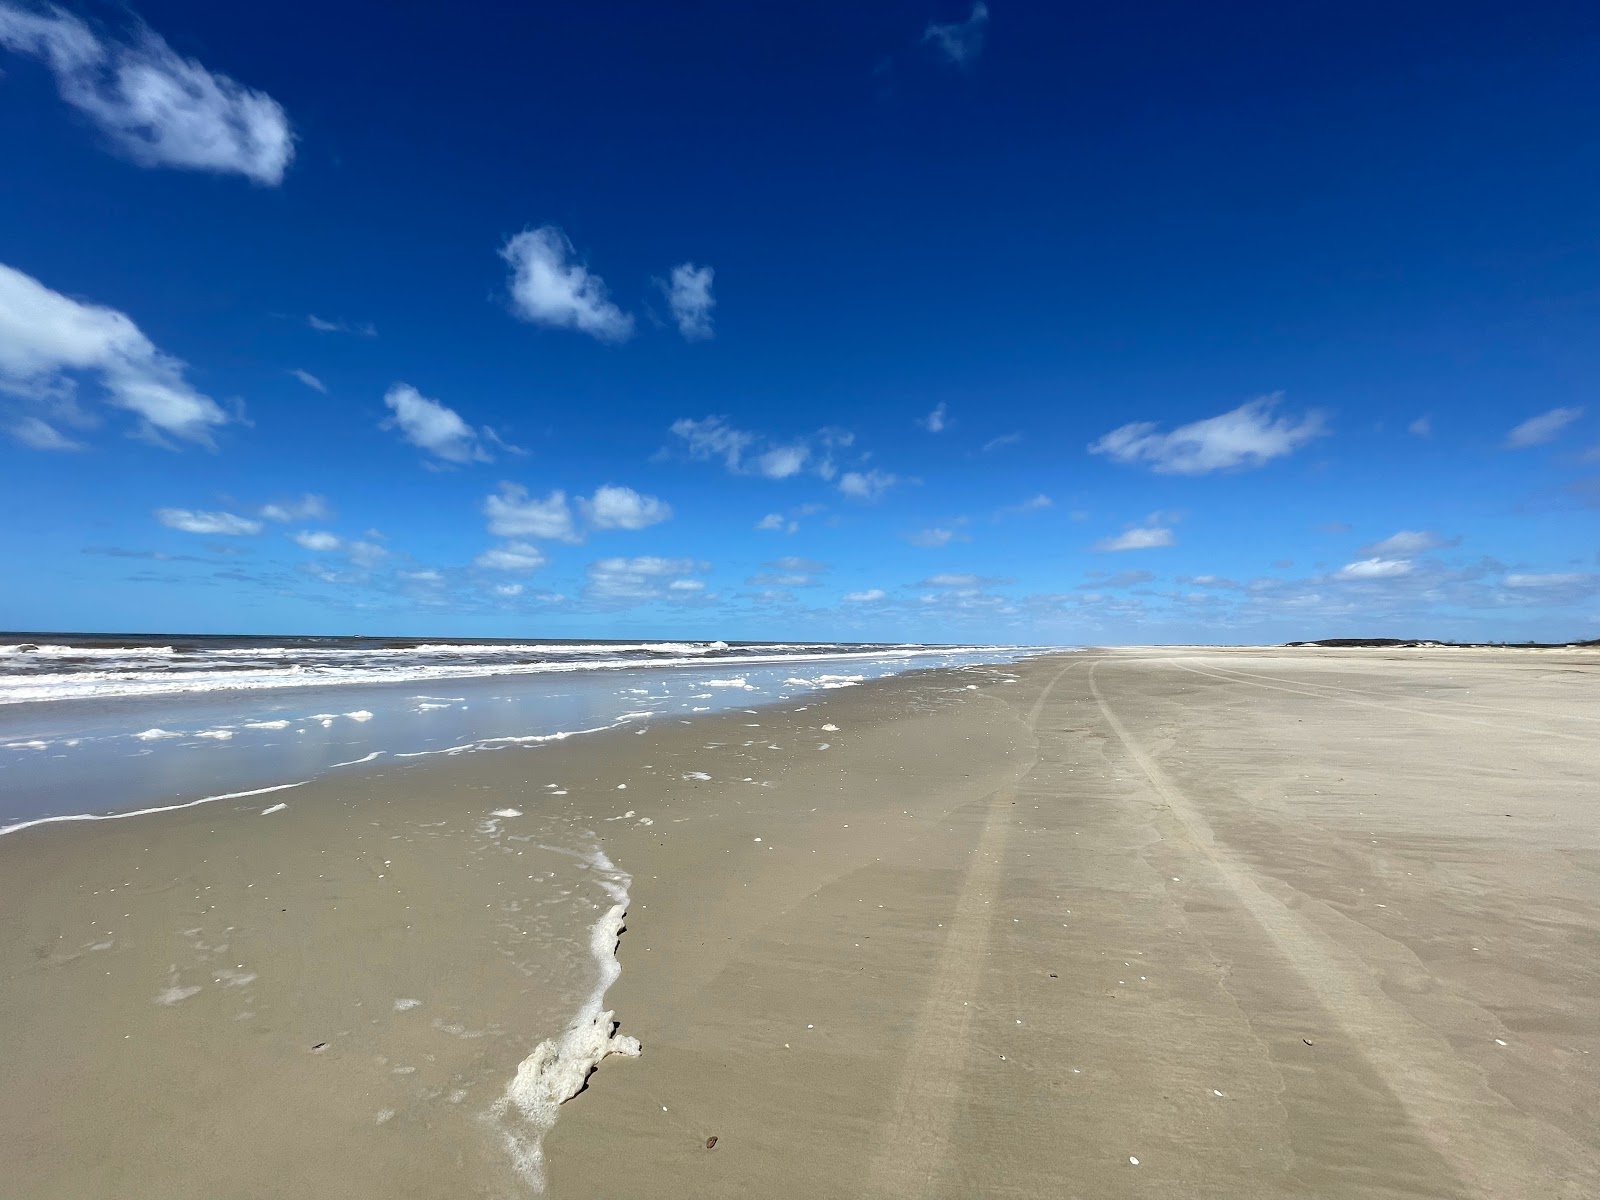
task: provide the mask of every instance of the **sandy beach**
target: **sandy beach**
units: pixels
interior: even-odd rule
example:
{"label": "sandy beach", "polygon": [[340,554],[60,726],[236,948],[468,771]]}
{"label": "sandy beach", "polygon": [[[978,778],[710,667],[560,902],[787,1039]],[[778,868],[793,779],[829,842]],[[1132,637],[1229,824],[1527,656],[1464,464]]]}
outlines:
{"label": "sandy beach", "polygon": [[[1587,1197],[1600,1193],[1600,828],[1593,811],[1600,766],[1599,654],[1584,651],[1183,649],[1048,654],[1016,665],[919,672],[758,709],[667,720],[555,743],[348,773],[283,791],[124,820],[43,825],[0,838],[0,1152],[7,1195],[455,1197],[532,1195],[535,1183],[508,1149],[518,1121],[494,1107],[554,1015],[577,1010],[589,944],[562,942],[560,973],[518,952],[539,921],[567,929],[598,883],[627,888],[627,917],[604,1006],[643,1053],[606,1059],[545,1138],[539,1170],[547,1196]],[[517,906],[534,876],[565,882],[541,917]],[[575,863],[548,847],[582,836],[603,856]]]}

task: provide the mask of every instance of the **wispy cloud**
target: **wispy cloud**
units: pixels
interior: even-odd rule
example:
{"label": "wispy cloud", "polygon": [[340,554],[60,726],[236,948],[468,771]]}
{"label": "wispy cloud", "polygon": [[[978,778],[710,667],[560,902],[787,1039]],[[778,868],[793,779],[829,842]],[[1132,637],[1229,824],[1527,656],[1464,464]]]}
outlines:
{"label": "wispy cloud", "polygon": [[242,175],[264,185],[279,185],[293,155],[294,139],[284,108],[268,94],[246,87],[174,52],[160,36],[141,25],[132,41],[122,42],[100,35],[75,16],[52,6],[40,13],[0,0],[0,46],[44,61],[54,74],[62,99],[89,117],[116,148],[136,163]]}
{"label": "wispy cloud", "polygon": [[706,569],[706,564],[691,559],[643,556],[633,558],[615,557],[595,561],[587,568],[587,591],[591,599],[603,604],[624,605],[667,599],[675,600],[698,599],[704,591],[704,582],[691,576]]}
{"label": "wispy cloud", "polygon": [[1448,539],[1433,531],[1417,531],[1403,530],[1362,548],[1361,553],[1378,558],[1409,557],[1435,549],[1452,547],[1459,544],[1460,538]]}
{"label": "wispy cloud", "polygon": [[666,296],[674,319],[682,336],[690,341],[710,339],[714,333],[712,315],[715,302],[712,292],[714,272],[710,266],[697,266],[687,262],[673,267],[668,280],[657,282]]}
{"label": "wispy cloud", "polygon": [[67,441],[54,424],[90,427],[96,420],[76,403],[79,376],[92,374],[103,388],[105,401],[139,417],[139,435],[171,449],[171,438],[213,447],[212,431],[231,419],[215,401],[194,389],[184,378],[185,363],[157,349],[130,318],[115,309],[74,301],[14,268],[0,264],[0,392],[37,404],[51,420],[33,413],[22,434],[37,448],[64,448],[50,444],[50,434]]}
{"label": "wispy cloud", "polygon": [[753,586],[780,588],[816,586],[820,582],[819,577],[830,569],[828,563],[797,556],[786,556],[762,564],[768,570],[748,577],[746,583]]}
{"label": "wispy cloud", "polygon": [[18,442],[33,449],[49,451],[80,451],[86,449],[85,445],[68,437],[47,422],[35,416],[23,416],[7,425],[7,432]]}
{"label": "wispy cloud", "polygon": [[1145,549],[1169,547],[1175,544],[1175,539],[1171,529],[1163,527],[1137,527],[1115,536],[1104,539],[1097,543],[1093,549],[1102,552],[1119,552]]}
{"label": "wispy cloud", "polygon": [[457,412],[438,401],[426,397],[409,384],[397,383],[384,395],[384,404],[394,413],[381,427],[397,429],[404,440],[446,462],[457,464],[494,461],[483,443],[493,437],[492,431],[474,429]]}
{"label": "wispy cloud", "polygon": [[981,0],[977,0],[965,21],[946,23],[931,23],[924,29],[923,42],[931,46],[947,62],[960,67],[965,67],[976,61],[982,50],[989,18],[989,7]]}
{"label": "wispy cloud", "polygon": [[297,499],[267,504],[259,510],[259,515],[266,520],[283,523],[327,519],[331,514],[323,496],[305,493]]}
{"label": "wispy cloud", "polygon": [[970,573],[939,573],[919,581],[915,586],[921,588],[952,589],[973,589],[1008,582],[1008,580],[995,577],[986,577]]}
{"label": "wispy cloud", "polygon": [[995,437],[986,442],[981,448],[981,452],[990,453],[1000,449],[1022,443],[1023,435],[1019,432],[1012,432]]}
{"label": "wispy cloud", "polygon": [[1096,572],[1090,582],[1078,585],[1080,590],[1103,588],[1118,589],[1134,586],[1155,580],[1154,574],[1145,570],[1129,570],[1106,575]]}
{"label": "wispy cloud", "polygon": [[843,602],[855,604],[867,604],[881,602],[887,598],[887,593],[881,589],[874,588],[862,591],[847,593],[842,596]]}
{"label": "wispy cloud", "polygon": [[366,338],[373,338],[377,336],[376,328],[371,322],[353,323],[341,320],[331,320],[322,318],[313,314],[306,317],[307,326],[316,331],[326,333],[341,333]]}
{"label": "wispy cloud", "polygon": [[1131,422],[1112,431],[1088,446],[1090,453],[1104,455],[1120,463],[1144,463],[1160,474],[1197,474],[1242,467],[1259,467],[1276,458],[1283,457],[1327,431],[1321,415],[1313,411],[1297,419],[1272,415],[1282,393],[1276,393],[1250,401],[1219,416],[1196,421],[1164,434],[1154,422]]}
{"label": "wispy cloud", "polygon": [[1370,580],[1394,578],[1412,573],[1414,564],[1408,559],[1387,559],[1375,556],[1349,563],[1339,568],[1332,577],[1338,580]]}
{"label": "wispy cloud", "polygon": [[777,480],[792,478],[808,472],[830,482],[839,474],[834,454],[851,447],[855,435],[843,430],[828,428],[811,435],[780,441],[766,435],[737,428],[724,417],[716,415],[698,419],[681,417],[668,428],[684,452],[695,461],[720,461],[731,473]]}
{"label": "wispy cloud", "polygon": [[908,536],[907,541],[916,546],[926,548],[938,548],[946,546],[957,540],[970,541],[970,536],[948,527],[927,527]]}
{"label": "wispy cloud", "polygon": [[702,419],[682,418],[670,425],[670,432],[681,441],[690,458],[700,461],[721,459],[728,470],[734,473],[746,473],[745,456],[749,449],[759,441],[758,435],[735,428],[724,417],[710,416]]}
{"label": "wispy cloud", "polygon": [[1596,582],[1597,576],[1581,573],[1510,573],[1503,578],[1506,586],[1516,588],[1556,588]]}
{"label": "wispy cloud", "polygon": [[948,405],[941,401],[933,410],[924,417],[917,419],[917,425],[928,432],[937,434],[944,431],[948,425]]}
{"label": "wispy cloud", "polygon": [[1580,417],[1584,410],[1580,407],[1557,407],[1525,420],[1508,432],[1506,439],[1506,447],[1514,449],[1523,449],[1551,442]]}
{"label": "wispy cloud", "polygon": [[1020,503],[1002,508],[997,511],[996,517],[1023,515],[1052,508],[1054,503],[1051,497],[1042,492]]}
{"label": "wispy cloud", "polygon": [[326,394],[328,390],[326,385],[317,377],[308,371],[298,368],[290,369],[290,374],[306,386],[320,393]]}
{"label": "wispy cloud", "polygon": [[473,564],[484,569],[501,571],[530,572],[542,567],[547,561],[542,551],[530,543],[518,541],[510,541],[501,546],[486,551],[476,557]]}
{"label": "wispy cloud", "polygon": [[631,337],[635,321],[610,300],[603,280],[574,258],[574,249],[560,228],[548,225],[514,235],[499,252],[512,269],[508,283],[514,314],[529,322],[555,328],[569,328],[584,332],[602,341],[619,342]]}
{"label": "wispy cloud", "polygon": [[1425,438],[1431,437],[1433,430],[1431,416],[1425,415],[1414,419],[1407,427],[1409,432],[1416,436]]}
{"label": "wispy cloud", "polygon": [[202,511],[174,508],[160,508],[154,514],[161,524],[180,531],[193,534],[231,536],[246,536],[259,534],[264,527],[261,521],[225,511]]}

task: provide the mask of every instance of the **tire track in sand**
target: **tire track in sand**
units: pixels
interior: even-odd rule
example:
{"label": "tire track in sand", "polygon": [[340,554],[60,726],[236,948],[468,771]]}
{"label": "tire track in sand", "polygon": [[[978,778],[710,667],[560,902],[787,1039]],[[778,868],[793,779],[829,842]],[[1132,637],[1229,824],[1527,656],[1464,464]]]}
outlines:
{"label": "tire track in sand", "polygon": [[1363,959],[1304,920],[1261,886],[1252,872],[1218,844],[1206,818],[1131,735],[1106,700],[1094,677],[1103,660],[1090,664],[1088,685],[1105,721],[1154,792],[1182,826],[1190,840],[1300,978],[1314,992],[1331,1019],[1410,1116],[1430,1144],[1454,1167],[1461,1180],[1483,1197],[1551,1196],[1584,1197],[1600,1194],[1600,1175],[1582,1150],[1563,1135],[1539,1127],[1488,1087],[1479,1069],[1456,1055],[1444,1037],[1424,1026],[1384,993],[1372,968]]}
{"label": "tire track in sand", "polygon": [[[869,1174],[867,1195],[886,1197],[924,1197],[946,1157],[955,1118],[960,1081],[964,1070],[974,1001],[984,969],[994,898],[998,895],[1017,787],[1037,766],[1037,749],[1034,763],[1018,781],[991,794],[973,860],[965,876],[928,993],[917,1018],[911,1046]],[[1044,687],[1025,719],[1029,730],[1036,733],[1038,720],[1053,689],[1081,660],[1066,664]]]}

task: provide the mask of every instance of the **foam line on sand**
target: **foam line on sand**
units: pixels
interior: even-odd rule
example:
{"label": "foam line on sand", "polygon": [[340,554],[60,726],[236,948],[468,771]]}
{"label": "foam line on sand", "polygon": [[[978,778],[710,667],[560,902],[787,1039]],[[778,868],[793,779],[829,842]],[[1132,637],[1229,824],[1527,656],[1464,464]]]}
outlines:
{"label": "foam line on sand", "polygon": [[70,822],[116,820],[184,809],[218,801],[251,797],[303,786],[307,781],[298,781],[293,783],[279,784],[257,789],[213,795],[171,805],[151,807],[123,812],[96,814],[74,814],[49,816],[27,820],[0,827],[0,837],[39,825]]}
{"label": "foam line on sand", "polygon": [[618,1033],[613,1011],[602,1009],[605,995],[622,971],[617,951],[625,920],[632,877],[614,866],[598,846],[587,858],[601,888],[613,902],[591,929],[590,949],[599,973],[594,990],[562,1035],[541,1042],[519,1065],[514,1077],[484,1117],[498,1128],[518,1174],[536,1191],[543,1192],[545,1181],[543,1141],[558,1119],[560,1106],[583,1090],[589,1078],[605,1058],[615,1053],[634,1058],[642,1052],[638,1039]]}

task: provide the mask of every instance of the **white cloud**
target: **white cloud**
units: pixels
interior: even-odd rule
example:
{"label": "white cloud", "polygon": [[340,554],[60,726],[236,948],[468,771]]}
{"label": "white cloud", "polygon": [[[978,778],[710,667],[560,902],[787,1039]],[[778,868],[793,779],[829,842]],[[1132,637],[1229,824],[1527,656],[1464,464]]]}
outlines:
{"label": "white cloud", "polygon": [[222,511],[201,511],[173,508],[160,508],[155,514],[158,521],[171,528],[194,534],[238,536],[259,534],[264,527],[261,521]]}
{"label": "white cloud", "polygon": [[1094,549],[1103,552],[1115,552],[1174,546],[1175,540],[1172,532],[1169,528],[1159,527],[1142,527],[1128,530],[1122,534],[1102,540],[1095,545]]}
{"label": "white cloud", "polygon": [[362,541],[358,541],[348,544],[346,548],[351,561],[362,568],[369,568],[377,566],[381,561],[387,557],[389,552],[383,547],[374,543]]}
{"label": "white cloud", "polygon": [[500,252],[512,269],[509,286],[515,314],[535,324],[580,330],[603,341],[623,341],[632,335],[634,321],[609,300],[604,281],[580,263],[570,261],[574,248],[559,228],[547,225],[512,236]]}
{"label": "white cloud", "polygon": [[974,574],[962,573],[939,573],[919,582],[917,587],[967,589],[979,587],[986,582],[983,578]]}
{"label": "white cloud", "polygon": [[788,520],[780,513],[769,513],[756,523],[754,528],[759,531],[782,531],[793,534],[799,530],[799,521]]}
{"label": "white cloud", "polygon": [[873,469],[865,472],[850,471],[839,477],[838,489],[841,493],[854,499],[866,501],[876,500],[898,482],[897,477],[892,474]]}
{"label": "white cloud", "polygon": [[535,570],[547,563],[546,557],[538,548],[530,543],[519,541],[510,541],[501,546],[485,551],[474,560],[475,565],[483,569],[526,572]]}
{"label": "white cloud", "polygon": [[516,484],[502,482],[497,493],[486,498],[484,509],[489,519],[489,532],[502,537],[534,537],[575,543],[580,541],[564,491],[555,489],[543,500],[531,499],[526,488]]}
{"label": "white cloud", "polygon": [[510,598],[521,595],[524,589],[524,585],[520,583],[510,583],[497,585],[493,588],[493,593],[501,597]]}
{"label": "white cloud", "polygon": [[117,148],[138,164],[240,174],[262,184],[278,185],[293,154],[293,137],[284,109],[266,93],[244,87],[227,76],[211,72],[195,60],[180,58],[160,36],[143,27],[134,41],[123,43],[101,37],[77,17],[53,7],[42,13],[25,10],[9,0],[0,0],[0,45],[44,61],[54,73],[62,99],[89,117]]}
{"label": "white cloud", "polygon": [[673,267],[669,281],[658,281],[668,300],[673,317],[683,337],[689,340],[704,340],[713,337],[712,310],[715,305],[712,289],[714,273],[710,266],[697,267],[690,262]]}
{"label": "white cloud", "polygon": [[918,419],[917,424],[928,432],[937,434],[945,430],[948,424],[948,405],[941,401],[926,417]]}
{"label": "white cloud", "polygon": [[[584,531],[579,529],[565,491],[555,490],[542,500],[531,498],[525,487],[503,481],[497,492],[486,498],[484,508],[489,520],[490,532],[502,537],[533,537],[578,543],[584,540]],[[644,495],[630,488],[604,484],[590,498],[576,497],[576,506],[590,530],[639,530],[669,520],[672,515],[672,506],[656,497]]]}
{"label": "white cloud", "polygon": [[384,395],[384,403],[395,415],[381,427],[398,429],[404,440],[449,463],[492,462],[492,457],[483,446],[479,433],[450,408],[421,394],[415,387],[398,382]]}
{"label": "white cloud", "polygon": [[85,449],[84,445],[67,437],[47,422],[35,416],[23,416],[8,426],[8,433],[16,440],[32,449],[62,451],[76,451]]}
{"label": "white cloud", "polygon": [[1424,415],[1412,421],[1407,427],[1409,432],[1418,437],[1431,437],[1433,430],[1430,416]]}
{"label": "white cloud", "polygon": [[589,594],[595,599],[608,603],[631,603],[700,593],[701,589],[690,586],[673,586],[679,584],[693,585],[699,581],[688,578],[705,567],[692,559],[643,556],[631,558],[614,557],[595,561],[587,569]]}
{"label": "white cloud", "polygon": [[1460,539],[1447,539],[1435,532],[1403,530],[1363,548],[1361,553],[1378,558],[1399,558],[1413,556],[1434,549],[1456,545]]}
{"label": "white cloud", "polygon": [[1276,393],[1250,401],[1227,413],[1188,424],[1163,434],[1153,422],[1134,422],[1113,430],[1089,446],[1089,453],[1102,454],[1122,463],[1146,462],[1159,474],[1197,474],[1238,467],[1256,467],[1289,453],[1326,432],[1321,415],[1311,411],[1298,420],[1271,415],[1282,393]]}
{"label": "white cloud", "polygon": [[872,603],[884,600],[887,594],[883,589],[870,589],[864,591],[848,593],[843,596],[844,601],[850,603]]}
{"label": "white cloud", "polygon": [[328,390],[325,384],[317,377],[309,372],[299,368],[290,369],[290,374],[306,386],[320,393],[326,394]]}
{"label": "white cloud", "polygon": [[1409,574],[1413,569],[1413,563],[1406,559],[1384,559],[1377,556],[1347,564],[1334,573],[1333,578],[1341,580],[1365,580],[1393,578]]}
{"label": "white cloud", "polygon": [[981,52],[989,16],[988,6],[981,0],[976,0],[966,21],[947,23],[931,23],[924,29],[923,42],[931,45],[949,62],[962,68],[974,62]]}
{"label": "white cloud", "polygon": [[291,535],[292,540],[304,548],[312,551],[325,552],[339,549],[342,544],[341,539],[336,535],[327,531],[300,531]]}
{"label": "white cloud", "polygon": [[262,507],[258,515],[268,520],[285,523],[296,521],[326,519],[331,515],[323,497],[307,493],[295,500],[269,504]]}
{"label": "white cloud", "polygon": [[1528,419],[1512,429],[1505,438],[1507,447],[1515,449],[1527,448],[1550,442],[1582,415],[1583,409],[1579,407],[1558,407]]}
{"label": "white cloud", "polygon": [[211,429],[230,420],[213,400],[195,391],[184,378],[185,364],[158,350],[126,315],[109,307],[80,303],[50,289],[24,273],[0,263],[0,391],[44,405],[59,418],[81,425],[94,423],[75,403],[77,373],[96,375],[108,402],[140,417],[140,434],[165,446],[169,436],[212,447]]}
{"label": "white cloud", "polygon": [[606,485],[597,489],[591,499],[580,499],[578,503],[590,525],[596,529],[615,529],[638,530],[668,520],[672,515],[671,506],[655,497],[646,496],[626,487]]}
{"label": "white cloud", "polygon": [[754,460],[754,469],[756,473],[770,479],[782,479],[791,477],[802,471],[810,455],[810,449],[802,443],[788,446],[779,446],[760,455]]}

